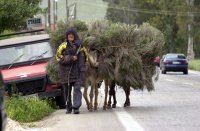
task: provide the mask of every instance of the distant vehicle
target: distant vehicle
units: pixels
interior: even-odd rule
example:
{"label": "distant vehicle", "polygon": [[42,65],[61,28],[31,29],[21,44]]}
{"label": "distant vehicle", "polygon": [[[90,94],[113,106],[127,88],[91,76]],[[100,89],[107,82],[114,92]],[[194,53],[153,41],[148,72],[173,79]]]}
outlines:
{"label": "distant vehicle", "polygon": [[7,93],[11,96],[13,91],[17,91],[19,94],[26,95],[36,94],[37,95],[41,98],[55,98],[57,105],[61,108],[65,108],[65,102],[63,96],[61,96],[61,86],[53,83],[49,80],[47,73],[46,68],[48,61],[53,55],[51,47],[49,43],[49,35],[47,34],[44,34],[40,35],[24,36],[12,38],[0,41],[0,66]]}
{"label": "distant vehicle", "polygon": [[188,63],[184,54],[169,53],[169,54],[164,55],[161,60],[161,67],[160,67],[162,71],[162,74],[167,74],[165,73],[169,71],[178,72],[183,72],[184,74],[188,74]]}
{"label": "distant vehicle", "polygon": [[164,54],[160,60],[160,70],[162,67],[162,63],[165,57],[165,56]]}
{"label": "distant vehicle", "polygon": [[6,115],[4,105],[4,85],[2,75],[0,71],[0,131],[4,131],[6,122]]}

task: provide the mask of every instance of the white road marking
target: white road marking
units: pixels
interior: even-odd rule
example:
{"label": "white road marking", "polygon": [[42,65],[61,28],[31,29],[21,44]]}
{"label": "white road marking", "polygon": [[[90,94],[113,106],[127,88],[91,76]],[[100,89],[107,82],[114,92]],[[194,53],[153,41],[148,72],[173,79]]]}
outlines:
{"label": "white road marking", "polygon": [[[132,116],[128,114],[126,110],[125,112],[125,109],[121,108],[118,108],[114,109],[113,107],[113,109],[115,112],[119,120],[122,124],[126,130],[127,131],[145,131],[139,123],[131,117]],[[121,105],[117,104],[118,107],[122,107]]]}
{"label": "white road marking", "polygon": [[198,71],[189,70],[189,73],[196,74],[196,75],[200,75],[200,72]]}
{"label": "white road marking", "polygon": [[167,81],[171,81],[169,82],[175,81],[170,79],[165,79]]}
{"label": "white road marking", "polygon": [[193,85],[192,83],[187,83],[185,82],[182,84],[194,86]]}

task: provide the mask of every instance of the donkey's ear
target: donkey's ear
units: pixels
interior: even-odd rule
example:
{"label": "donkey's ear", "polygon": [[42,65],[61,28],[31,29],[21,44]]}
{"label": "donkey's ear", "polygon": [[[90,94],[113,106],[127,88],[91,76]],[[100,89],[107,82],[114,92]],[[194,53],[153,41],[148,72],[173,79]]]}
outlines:
{"label": "donkey's ear", "polygon": [[95,45],[96,41],[96,37],[94,37],[90,36],[90,37],[85,38],[84,43],[84,47],[85,45],[88,49],[89,48]]}

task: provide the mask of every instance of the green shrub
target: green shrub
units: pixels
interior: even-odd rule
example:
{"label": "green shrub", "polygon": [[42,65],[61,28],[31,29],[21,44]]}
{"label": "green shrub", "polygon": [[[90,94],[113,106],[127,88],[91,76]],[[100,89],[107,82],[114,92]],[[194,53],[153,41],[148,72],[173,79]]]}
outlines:
{"label": "green shrub", "polygon": [[21,122],[32,122],[40,120],[44,117],[48,115],[53,112],[54,112],[54,110],[49,104],[48,100],[40,100],[36,98],[30,97],[32,98],[27,98],[19,96],[14,96],[16,97],[13,97],[6,99],[6,112],[8,116],[9,117],[14,120]]}
{"label": "green shrub", "polygon": [[190,60],[189,63],[189,69],[200,71],[200,59],[196,59],[194,60]]}
{"label": "green shrub", "polygon": [[[17,36],[14,35],[12,36],[8,36],[0,37],[0,41],[1,40],[12,38]],[[9,34],[14,32],[10,30],[6,30],[1,33],[2,34]]]}

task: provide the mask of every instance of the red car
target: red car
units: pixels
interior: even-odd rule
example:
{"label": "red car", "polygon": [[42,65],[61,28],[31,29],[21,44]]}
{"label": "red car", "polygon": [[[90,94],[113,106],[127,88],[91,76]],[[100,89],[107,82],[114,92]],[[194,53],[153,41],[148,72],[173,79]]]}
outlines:
{"label": "red car", "polygon": [[158,56],[154,59],[154,63],[159,67],[160,67],[160,57]]}
{"label": "red car", "polygon": [[6,116],[4,102],[5,98],[4,97],[4,86],[1,71],[0,74],[0,131],[4,131],[6,123],[7,117]]}
{"label": "red car", "polygon": [[63,96],[61,94],[61,86],[58,85],[51,82],[48,78],[47,72],[46,71],[46,67],[48,63],[48,60],[53,56],[51,46],[50,48],[49,39],[49,35],[45,34],[41,35],[39,35],[25,36],[13,38],[8,39],[0,41],[0,66],[4,81],[6,89],[6,90],[10,96],[14,91],[23,95],[37,94],[40,98],[55,98],[59,107],[61,108],[65,107],[65,104]]}

